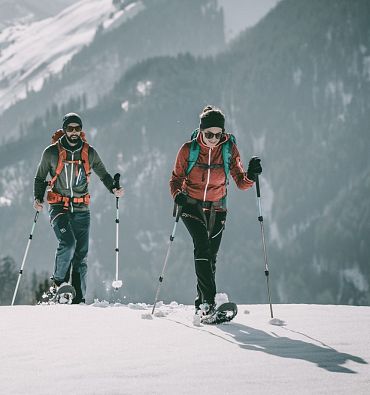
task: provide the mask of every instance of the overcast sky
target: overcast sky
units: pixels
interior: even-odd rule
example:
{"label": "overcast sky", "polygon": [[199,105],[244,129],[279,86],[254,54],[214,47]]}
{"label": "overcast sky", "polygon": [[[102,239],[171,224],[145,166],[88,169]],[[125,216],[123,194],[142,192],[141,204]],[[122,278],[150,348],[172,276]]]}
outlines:
{"label": "overcast sky", "polygon": [[225,34],[228,41],[234,37],[243,30],[254,25],[267,14],[269,10],[275,6],[280,0],[218,0],[220,5],[224,8],[225,22]]}

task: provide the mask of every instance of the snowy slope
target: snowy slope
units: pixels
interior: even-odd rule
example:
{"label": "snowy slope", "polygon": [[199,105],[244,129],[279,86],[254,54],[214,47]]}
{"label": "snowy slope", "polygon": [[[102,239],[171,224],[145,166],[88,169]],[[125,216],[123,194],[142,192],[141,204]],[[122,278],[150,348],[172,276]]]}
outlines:
{"label": "snowy slope", "polygon": [[19,23],[25,23],[42,19],[53,16],[74,2],[74,0],[53,0],[52,2],[49,0],[0,0],[0,30],[5,27]]}
{"label": "snowy slope", "polygon": [[[116,10],[111,0],[80,0],[53,17],[48,18],[29,24],[20,24],[6,28],[0,34],[0,113],[17,101],[27,96],[27,92],[40,90],[46,78],[61,71],[64,65],[84,46],[92,41],[99,25],[105,28],[110,27],[111,23],[122,17],[125,12]],[[126,12],[132,12],[136,4],[131,4],[127,7]]]}
{"label": "snowy slope", "polygon": [[238,315],[232,323],[216,326],[192,326],[193,308],[174,303],[170,305],[159,305],[158,316],[150,320],[142,318],[150,311],[148,306],[141,304],[108,306],[103,303],[87,306],[78,305],[30,306],[0,307],[0,393],[15,394],[242,394],[370,394],[370,339],[369,335],[370,307],[307,305],[275,305],[275,316],[286,323],[283,327],[269,324],[269,308],[265,305],[240,305]]}

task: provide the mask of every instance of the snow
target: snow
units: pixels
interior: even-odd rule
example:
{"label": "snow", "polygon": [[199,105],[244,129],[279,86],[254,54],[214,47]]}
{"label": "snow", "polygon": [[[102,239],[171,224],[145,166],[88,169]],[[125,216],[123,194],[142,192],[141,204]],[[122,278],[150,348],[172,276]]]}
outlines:
{"label": "snow", "polygon": [[9,206],[11,206],[12,201],[6,197],[2,196],[0,196],[0,207]]}
{"label": "snow", "polygon": [[0,392],[6,394],[194,394],[202,393],[207,394],[370,394],[370,338],[368,329],[370,325],[370,307],[313,305],[274,305],[275,318],[285,322],[282,326],[270,325],[269,305],[239,305],[239,313],[233,322],[217,326],[193,325],[193,307],[174,302],[170,304],[158,303],[157,310],[163,317],[142,318],[143,313],[150,315],[151,306],[144,303],[125,305],[97,301],[91,305],[52,305],[0,307]]}
{"label": "snow", "polygon": [[367,56],[363,58],[363,74],[367,82],[368,81],[369,83],[370,79],[370,56]]}
{"label": "snow", "polygon": [[48,18],[25,25],[17,25],[9,27],[0,32],[0,75],[2,82],[0,86],[0,113],[17,101],[27,96],[27,92],[31,90],[37,91],[41,89],[46,78],[61,71],[66,63],[79,51],[93,40],[98,26],[110,16],[115,20],[122,17],[122,11],[117,11],[117,16],[112,0],[80,0],[53,17]]}
{"label": "snow", "polygon": [[12,205],[14,201],[20,200],[22,195],[24,191],[30,184],[30,180],[25,179],[21,176],[28,173],[26,171],[26,166],[28,166],[24,160],[20,160],[16,165],[7,166],[0,170],[0,206],[8,206]]}
{"label": "snow", "polygon": [[127,101],[122,102],[121,104],[121,108],[126,112],[128,112],[129,106],[129,101],[125,100]]}
{"label": "snow", "polygon": [[369,283],[367,278],[362,274],[358,264],[354,263],[356,264],[351,263],[351,267],[345,269],[340,272],[343,276],[346,281],[350,282],[354,285],[355,289],[360,291],[361,292],[367,292],[369,289]]}
{"label": "snow", "polygon": [[150,93],[152,86],[152,82],[150,81],[139,81],[136,88],[139,95],[144,96],[148,96]]}

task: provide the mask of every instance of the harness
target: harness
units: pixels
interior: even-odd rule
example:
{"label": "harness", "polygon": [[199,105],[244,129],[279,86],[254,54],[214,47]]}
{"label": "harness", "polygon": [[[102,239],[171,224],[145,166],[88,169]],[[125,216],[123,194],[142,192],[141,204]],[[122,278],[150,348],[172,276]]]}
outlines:
{"label": "harness", "polygon": [[47,200],[49,204],[54,204],[63,202],[63,209],[68,210],[69,206],[70,206],[71,202],[76,203],[82,203],[88,205],[89,205],[90,201],[90,194],[87,194],[81,197],[73,197],[73,198],[66,196],[50,191],[48,191],[47,196]]}
{"label": "harness", "polygon": [[78,175],[78,167],[83,165],[87,180],[87,183],[89,183],[91,171],[88,156],[89,145],[86,140],[85,135],[82,131],[81,138],[84,141],[81,149],[81,160],[67,160],[67,150],[61,145],[60,139],[64,134],[63,130],[60,129],[54,133],[52,137],[52,143],[57,144],[58,150],[58,161],[54,177],[48,181],[48,187],[47,200],[49,204],[59,203],[63,202],[63,208],[67,210],[71,203],[83,203],[87,205],[91,202],[89,193],[81,197],[72,197],[64,196],[58,193],[53,192],[53,188],[64,167],[64,163],[75,164],[76,174],[76,178]]}

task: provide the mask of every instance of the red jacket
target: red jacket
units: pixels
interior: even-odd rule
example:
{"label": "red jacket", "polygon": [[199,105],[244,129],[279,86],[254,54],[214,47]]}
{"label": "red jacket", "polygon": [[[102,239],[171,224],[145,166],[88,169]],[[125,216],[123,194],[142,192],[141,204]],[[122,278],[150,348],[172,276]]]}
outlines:
{"label": "red jacket", "polygon": [[[192,198],[203,201],[211,201],[216,202],[223,198],[227,192],[226,177],[223,165],[222,150],[222,145],[231,137],[227,134],[222,137],[220,141],[215,147],[211,148],[207,147],[204,143],[200,133],[196,139],[200,146],[200,151],[197,164],[211,165],[218,164],[222,166],[209,168],[195,166],[186,177],[186,171],[188,167],[188,160],[191,141],[185,143],[180,149],[178,153],[170,181],[170,190],[173,198],[181,191],[185,192]],[[230,166],[230,173],[239,189],[245,190],[253,186],[253,181],[249,180],[247,177],[241,161],[239,152],[236,145],[232,143],[232,154]]]}

